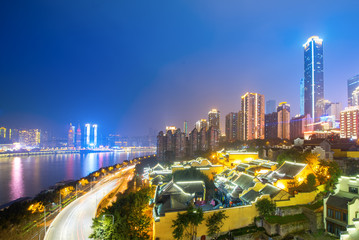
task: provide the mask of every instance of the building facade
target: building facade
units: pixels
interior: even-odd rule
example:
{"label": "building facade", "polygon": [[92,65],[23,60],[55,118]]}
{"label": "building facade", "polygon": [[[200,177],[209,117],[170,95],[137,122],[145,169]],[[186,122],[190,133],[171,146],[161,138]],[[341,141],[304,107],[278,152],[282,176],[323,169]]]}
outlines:
{"label": "building facade", "polygon": [[75,145],[75,126],[74,126],[70,123],[69,129],[68,132],[68,142],[67,146],[70,148],[73,148]]}
{"label": "building facade", "polygon": [[355,76],[347,80],[348,100],[348,106],[354,106],[359,105],[359,74]]}
{"label": "building facade", "polygon": [[216,109],[211,109],[213,110],[209,111],[208,116],[208,127],[213,127],[218,130],[220,130],[220,112]]}
{"label": "building facade", "polygon": [[278,113],[276,112],[271,112],[273,113],[266,114],[265,117],[265,139],[276,139],[278,136]]}
{"label": "building facade", "polygon": [[353,107],[348,107],[340,113],[340,136],[341,138],[354,139],[358,139],[359,130],[358,126],[359,122],[359,106],[351,106]]}
{"label": "building facade", "polygon": [[290,139],[293,140],[297,138],[304,138],[304,133],[309,131],[313,131],[313,121],[309,114],[305,115],[298,115],[294,117],[290,120]]}
{"label": "building facade", "polygon": [[40,146],[41,138],[41,133],[39,129],[26,129],[28,130],[23,130],[19,131],[20,144],[24,146],[31,147],[38,147]]}
{"label": "building facade", "polygon": [[265,99],[263,95],[256,93],[251,93],[247,92],[246,94],[241,97],[241,115],[240,119],[241,121],[240,125],[242,133],[241,140],[248,141],[246,140],[260,139],[264,139],[265,135],[265,125],[264,127],[265,119]]}
{"label": "building facade", "polygon": [[229,141],[233,141],[237,140],[238,136],[238,130],[237,132],[238,124],[238,113],[232,112],[228,114],[227,113],[225,120],[225,128],[226,140]]}
{"label": "building facade", "polygon": [[323,65],[323,40],[316,36],[311,36],[303,46],[304,48],[304,111],[305,115],[308,114],[313,118],[314,122],[318,122],[320,117],[322,116],[323,112],[319,105],[318,106],[318,101],[324,99],[324,88]]}
{"label": "building facade", "polygon": [[277,108],[276,101],[277,100],[268,100],[266,101],[265,110],[265,114],[269,114],[275,112],[276,112],[276,106]]}
{"label": "building facade", "polygon": [[290,139],[290,106],[288,103],[284,102],[283,102],[281,103],[280,103],[277,109],[278,119],[278,132],[277,137],[281,139]]}

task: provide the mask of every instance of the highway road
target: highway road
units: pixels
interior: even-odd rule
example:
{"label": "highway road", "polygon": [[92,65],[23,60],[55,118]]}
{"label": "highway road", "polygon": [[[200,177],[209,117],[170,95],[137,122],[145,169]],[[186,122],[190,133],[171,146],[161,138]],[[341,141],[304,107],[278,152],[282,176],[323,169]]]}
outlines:
{"label": "highway road", "polygon": [[92,218],[95,217],[97,206],[101,199],[118,186],[121,185],[121,192],[127,188],[127,182],[133,178],[133,167],[127,167],[112,176],[109,176],[102,180],[94,186],[93,190],[73,202],[62,210],[50,225],[45,236],[44,240],[80,240],[89,239],[88,237],[92,232],[91,226],[92,224]]}

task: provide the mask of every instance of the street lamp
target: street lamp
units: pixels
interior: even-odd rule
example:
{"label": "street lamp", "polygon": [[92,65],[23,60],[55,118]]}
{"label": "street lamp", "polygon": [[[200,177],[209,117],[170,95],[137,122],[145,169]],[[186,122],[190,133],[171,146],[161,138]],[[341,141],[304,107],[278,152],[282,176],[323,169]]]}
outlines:
{"label": "street lamp", "polygon": [[50,205],[52,205],[52,206],[56,204],[53,203],[51,203],[44,206],[44,222],[45,234],[46,232],[46,207]]}

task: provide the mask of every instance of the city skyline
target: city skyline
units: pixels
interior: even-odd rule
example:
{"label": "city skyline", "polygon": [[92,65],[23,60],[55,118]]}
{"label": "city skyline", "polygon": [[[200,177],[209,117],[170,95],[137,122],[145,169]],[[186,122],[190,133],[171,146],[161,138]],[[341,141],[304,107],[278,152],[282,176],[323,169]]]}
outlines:
{"label": "city skyline", "polygon": [[[313,3],[321,8],[322,12],[315,12],[315,17],[303,18],[303,13],[313,17],[314,10],[305,8],[305,4],[299,3],[272,4],[266,3],[264,9],[277,9],[280,13],[256,9],[255,3],[232,3],[219,9],[219,3],[209,2],[204,9],[199,5],[174,2],[161,5],[160,12],[155,4],[136,6],[124,3],[101,3],[98,8],[85,3],[71,3],[72,8],[68,8],[66,3],[39,3],[29,6],[28,12],[23,12],[18,20],[13,18],[21,11],[14,4],[8,3],[1,10],[4,24],[0,29],[9,33],[1,40],[0,73],[5,91],[0,98],[0,124],[15,128],[40,128],[44,125],[66,132],[66,125],[70,122],[96,122],[110,132],[117,132],[123,135],[139,135],[150,128],[161,129],[167,125],[182,126],[184,119],[188,121],[189,129],[212,108],[217,109],[224,115],[240,110],[240,97],[247,92],[257,92],[278,102],[286,101],[290,104],[292,117],[299,113],[299,81],[303,76],[303,44],[310,36],[317,35],[325,42],[324,56],[325,88],[325,99],[347,106],[347,80],[358,74],[358,47],[359,35],[351,30],[351,23],[359,20],[355,10],[359,3],[353,2],[340,5]],[[295,9],[288,20],[288,11],[281,11],[289,6]],[[221,117],[221,130],[224,131],[225,117]],[[80,17],[74,17],[80,9],[85,13]],[[88,28],[83,26],[84,21],[91,23]],[[125,12],[138,12],[133,17]],[[147,30],[155,25],[153,33]],[[145,13],[149,7],[152,13]],[[265,18],[272,21],[264,23]],[[146,121],[140,117],[146,115]],[[19,24],[26,21],[28,25]]]}

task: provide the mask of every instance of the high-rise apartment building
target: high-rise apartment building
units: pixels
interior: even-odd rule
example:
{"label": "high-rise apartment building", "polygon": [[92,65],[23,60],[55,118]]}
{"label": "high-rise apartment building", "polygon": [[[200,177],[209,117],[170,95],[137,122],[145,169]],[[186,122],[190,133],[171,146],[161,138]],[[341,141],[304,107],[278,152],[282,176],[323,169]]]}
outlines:
{"label": "high-rise apartment building", "polygon": [[304,48],[304,114],[310,114],[314,121],[315,122],[320,121],[320,117],[322,116],[323,112],[319,105],[318,106],[318,101],[324,99],[324,89],[323,66],[323,40],[316,36],[311,36],[303,46]]}
{"label": "high-rise apartment building", "polygon": [[265,110],[265,114],[267,114],[271,113],[276,112],[276,106],[277,108],[276,101],[277,100],[268,100],[266,101]]}
{"label": "high-rise apartment building", "polygon": [[340,124],[340,136],[341,138],[354,139],[358,139],[359,131],[359,125],[358,127],[359,121],[359,106],[351,106],[353,107],[348,107],[344,109],[341,113]]}
{"label": "high-rise apartment building", "polygon": [[348,96],[348,106],[355,106],[359,105],[359,75],[357,75],[347,80]]}
{"label": "high-rise apartment building", "polygon": [[202,128],[206,128],[204,129],[207,130],[208,126],[207,120],[205,119],[200,119],[202,120],[198,120],[196,123],[195,127],[196,127],[198,132],[200,132]]}
{"label": "high-rise apartment building", "polygon": [[263,95],[256,93],[250,93],[248,92],[241,97],[241,114],[240,121],[241,132],[241,137],[244,141],[256,139],[264,139],[265,135],[265,130],[264,126],[265,120],[265,99]]}
{"label": "high-rise apartment building", "polygon": [[0,137],[1,139],[5,139],[7,134],[5,133],[7,133],[7,129],[4,127],[0,127]]}
{"label": "high-rise apartment building", "polygon": [[214,129],[220,130],[220,112],[216,109],[211,109],[213,110],[209,111],[208,116],[208,127],[214,127]]}
{"label": "high-rise apartment building", "polygon": [[278,119],[278,135],[277,133],[278,138],[283,139],[290,139],[290,106],[288,103],[284,102],[283,102],[279,104],[277,109]]}
{"label": "high-rise apartment building", "polygon": [[234,141],[238,139],[238,130],[237,132],[238,124],[238,113],[232,112],[228,114],[227,113],[225,120],[225,126],[226,140],[229,141]]}
{"label": "high-rise apartment building", "polygon": [[38,129],[28,129],[26,130],[22,130],[19,132],[20,144],[30,147],[39,147],[41,138],[40,130]]}
{"label": "high-rise apartment building", "polygon": [[265,139],[276,139],[278,136],[278,114],[277,112],[273,112],[271,113],[265,114]]}
{"label": "high-rise apartment building", "polygon": [[298,138],[304,138],[304,133],[309,131],[313,131],[313,121],[310,115],[308,114],[306,115],[298,115],[294,117],[290,120],[290,139],[292,140]]}

